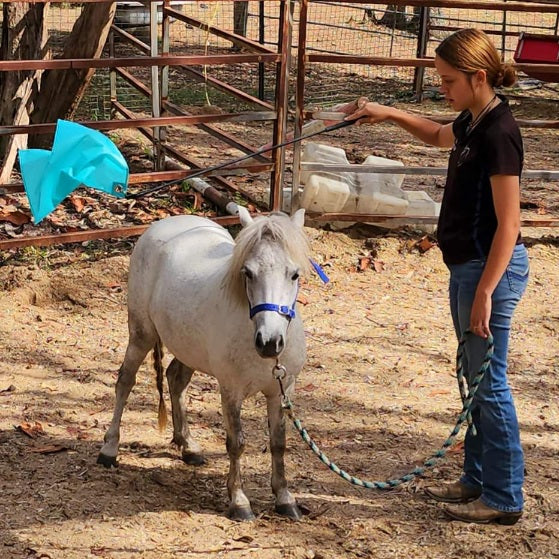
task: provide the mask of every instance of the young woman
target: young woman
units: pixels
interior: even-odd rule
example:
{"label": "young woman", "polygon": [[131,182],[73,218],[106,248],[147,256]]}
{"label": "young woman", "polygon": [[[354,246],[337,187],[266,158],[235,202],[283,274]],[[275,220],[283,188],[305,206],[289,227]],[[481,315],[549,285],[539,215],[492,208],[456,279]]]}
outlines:
{"label": "young woman", "polygon": [[446,185],[437,229],[438,243],[450,272],[449,294],[451,315],[458,339],[466,333],[465,370],[471,381],[478,372],[487,349],[487,338],[490,333],[494,336],[495,350],[490,365],[475,395],[472,414],[474,429],[468,429],[465,439],[465,455],[462,477],[456,482],[427,488],[425,493],[434,499],[448,503],[443,510],[452,518],[468,522],[514,524],[522,516],[524,464],[516,412],[507,378],[507,357],[512,314],[526,287],[529,267],[527,253],[520,239],[520,178],[523,162],[523,149],[521,136],[506,99],[495,93],[495,87],[512,85],[516,79],[514,69],[503,64],[492,42],[484,32],[466,28],[449,36],[436,48],[435,67],[441,79],[440,90],[453,109],[461,112],[453,123],[444,125],[389,107],[361,100],[357,102],[358,109],[345,120],[361,119],[358,124],[391,121],[426,143],[451,148]]}

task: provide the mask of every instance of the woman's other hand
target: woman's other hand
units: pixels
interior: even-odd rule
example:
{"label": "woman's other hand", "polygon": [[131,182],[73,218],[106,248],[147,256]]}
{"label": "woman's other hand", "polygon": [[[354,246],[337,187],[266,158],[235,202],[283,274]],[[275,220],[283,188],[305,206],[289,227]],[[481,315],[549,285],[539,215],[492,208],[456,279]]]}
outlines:
{"label": "woman's other hand", "polygon": [[491,334],[489,324],[491,314],[492,306],[491,296],[479,291],[475,296],[470,315],[470,331],[474,334],[483,338],[487,338]]}

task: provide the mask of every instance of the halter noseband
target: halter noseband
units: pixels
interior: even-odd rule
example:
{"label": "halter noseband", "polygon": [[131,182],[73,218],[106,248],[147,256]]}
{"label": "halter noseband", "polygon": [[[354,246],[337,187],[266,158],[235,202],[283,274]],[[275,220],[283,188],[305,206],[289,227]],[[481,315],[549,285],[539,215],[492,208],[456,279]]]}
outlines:
{"label": "halter noseband", "polygon": [[283,305],[279,305],[271,303],[264,303],[256,305],[250,308],[249,314],[251,319],[258,313],[264,311],[271,311],[276,312],[290,320],[295,317],[295,311],[296,299],[291,306]]}

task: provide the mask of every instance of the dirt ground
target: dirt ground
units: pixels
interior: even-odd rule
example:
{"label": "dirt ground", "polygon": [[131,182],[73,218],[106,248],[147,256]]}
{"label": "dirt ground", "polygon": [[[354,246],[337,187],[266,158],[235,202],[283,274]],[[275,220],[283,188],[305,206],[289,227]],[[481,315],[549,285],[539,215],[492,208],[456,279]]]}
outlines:
{"label": "dirt ground", "polygon": [[[126,344],[126,280],[131,242],[96,243],[57,250],[23,252],[0,267],[0,325],[3,358],[0,369],[0,558],[187,558],[216,557],[278,559],[360,558],[548,558],[558,556],[559,504],[559,418],[557,414],[559,249],[557,235],[540,230],[525,230],[532,268],[529,288],[517,312],[510,357],[510,378],[518,408],[526,457],[526,516],[514,527],[468,525],[447,520],[437,505],[423,497],[422,486],[429,480],[455,480],[463,457],[459,443],[426,478],[385,493],[353,487],[328,470],[308,449],[294,429],[288,429],[287,477],[306,515],[300,523],[291,522],[273,514],[264,398],[247,400],[244,413],[247,447],[243,460],[243,480],[257,518],[253,523],[237,523],[227,520],[225,476],[228,466],[215,380],[201,375],[195,376],[189,391],[192,430],[210,459],[206,467],[186,467],[170,444],[170,431],[159,435],[156,424],[156,394],[151,363],[144,363],[124,416],[119,469],[109,471],[94,463],[112,413],[114,382]],[[456,347],[446,303],[447,274],[436,247],[422,253],[416,245],[420,232],[387,233],[365,226],[342,234],[308,228],[314,255],[332,279],[326,287],[314,276],[303,282],[298,310],[304,316],[309,355],[294,400],[296,413],[322,449],[343,468],[362,479],[379,480],[401,476],[426,459],[447,437],[461,408],[452,366]],[[374,264],[359,272],[360,257],[369,256]]]}
{"label": "dirt ground", "polygon": [[[303,521],[293,522],[274,515],[270,483],[270,465],[264,397],[247,400],[243,416],[247,446],[243,459],[243,479],[257,519],[249,524],[227,520],[226,474],[228,463],[216,381],[198,373],[189,388],[190,427],[206,453],[208,464],[197,468],[185,465],[170,443],[170,428],[162,435],[157,430],[157,396],[151,362],[143,364],[124,416],[118,469],[106,470],[95,462],[113,411],[115,379],[127,343],[126,286],[129,256],[134,241],[93,242],[50,249],[26,249],[0,255],[0,559],[199,559],[203,558],[310,559],[368,558],[383,559],[502,559],[559,557],[559,415],[556,408],[559,342],[559,238],[556,229],[524,229],[531,262],[531,281],[515,318],[510,355],[510,381],[517,404],[526,459],[525,516],[513,527],[467,525],[447,520],[438,506],[424,497],[422,487],[433,480],[454,480],[459,474],[463,454],[460,443],[425,477],[387,492],[358,489],[332,473],[313,455],[294,429],[288,428],[287,479],[304,513]],[[302,283],[298,311],[304,316],[309,354],[294,397],[295,413],[324,452],[347,472],[366,480],[386,480],[409,472],[436,451],[447,438],[461,408],[454,372],[455,339],[447,306],[447,273],[436,247],[420,252],[417,243],[425,233],[410,229],[393,233],[361,225],[340,233],[308,228],[314,256],[332,280],[326,287],[313,275]],[[0,208],[13,219],[0,222],[0,239],[144,223],[193,208],[178,187],[171,194],[145,201],[117,201],[89,192],[68,200],[38,227],[30,222],[25,196],[0,196]],[[398,159],[411,166],[445,166],[448,154],[415,141],[391,126],[348,128],[316,139],[346,149],[351,162],[360,163],[370,154]],[[338,94],[348,100],[360,95],[426,114],[452,114],[436,96],[420,105],[410,103],[399,82],[346,75],[339,82]],[[206,167],[242,154],[193,127],[168,128],[168,140]],[[556,169],[559,158],[558,130],[524,129],[527,169]],[[559,215],[559,192],[556,181],[523,181],[523,217],[551,218]],[[510,96],[517,118],[559,120],[557,84],[534,91],[531,99]],[[152,170],[148,143],[125,131],[112,135],[135,172]],[[271,140],[271,124],[224,123],[221,128],[257,147]],[[422,189],[439,202],[444,178],[424,176],[405,178],[404,189]],[[233,178],[238,187],[266,201],[268,181],[249,176]],[[335,78],[322,67],[309,67],[309,99]],[[179,90],[188,88],[176,77],[173,82]]]}

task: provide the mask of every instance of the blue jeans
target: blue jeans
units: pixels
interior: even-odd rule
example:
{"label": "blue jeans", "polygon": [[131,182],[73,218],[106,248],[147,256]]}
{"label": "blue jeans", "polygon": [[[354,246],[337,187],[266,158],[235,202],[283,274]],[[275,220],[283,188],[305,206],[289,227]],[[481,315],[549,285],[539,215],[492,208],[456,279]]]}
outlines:
{"label": "blue jeans", "polygon": [[[482,489],[481,501],[492,508],[506,512],[522,511],[523,505],[524,462],[515,407],[507,379],[507,358],[511,320],[515,309],[527,285],[529,270],[527,251],[523,245],[517,245],[507,268],[492,295],[492,310],[490,320],[490,330],[494,338],[495,348],[491,362],[477,391],[472,406],[472,417],[477,433],[474,437],[471,427],[466,433],[465,446],[464,472],[460,481],[464,484]],[[450,275],[449,293],[451,312],[456,333],[459,339],[469,327],[471,309],[477,286],[485,266],[485,260],[473,260],[457,265],[449,265]],[[463,360],[464,373],[468,381],[472,381],[479,371],[487,349],[486,339],[470,334],[465,344]]]}

